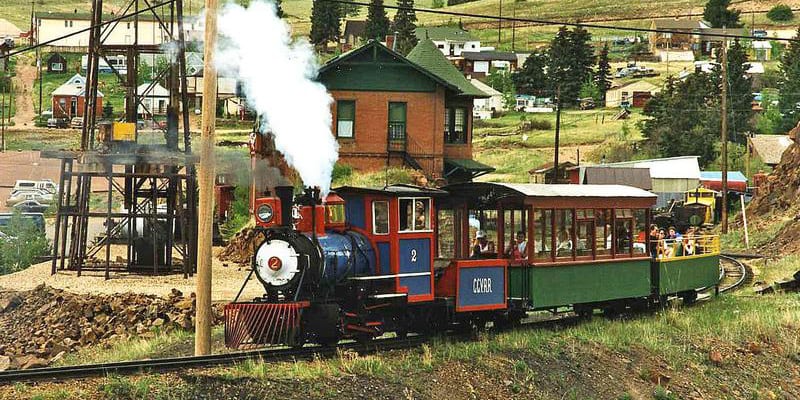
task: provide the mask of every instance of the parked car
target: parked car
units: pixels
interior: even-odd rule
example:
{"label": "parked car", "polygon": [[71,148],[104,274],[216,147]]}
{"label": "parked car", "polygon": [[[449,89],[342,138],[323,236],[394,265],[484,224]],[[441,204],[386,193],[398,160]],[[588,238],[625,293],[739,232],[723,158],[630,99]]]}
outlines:
{"label": "parked car", "polygon": [[[21,215],[24,220],[29,221],[35,226],[40,233],[45,234],[46,222],[43,213],[23,212]],[[0,230],[3,230],[10,222],[14,214],[12,213],[0,213]]]}
{"label": "parked car", "polygon": [[53,195],[50,194],[46,195],[36,192],[27,192],[21,191],[9,197],[6,201],[6,207],[13,207],[18,204],[27,201],[36,201],[43,204],[50,204],[53,200]]}
{"label": "parked car", "polygon": [[58,186],[52,180],[48,179],[36,181],[30,180],[17,180],[12,190],[12,191],[20,191],[31,190],[35,189],[47,193],[55,194],[58,190]]}
{"label": "parked car", "polygon": [[83,126],[83,118],[81,117],[73,117],[70,123],[70,127],[77,129],[81,129]]}
{"label": "parked car", "polygon": [[593,109],[596,107],[595,102],[593,98],[582,98],[584,99],[579,99],[580,105],[580,109],[583,110],[588,110]]}
{"label": "parked car", "polygon": [[17,204],[13,206],[13,208],[22,212],[41,213],[45,212],[48,208],[50,204],[43,204],[35,200],[27,200]]}
{"label": "parked car", "polygon": [[50,128],[59,128],[57,129],[67,128],[69,125],[69,120],[65,118],[49,118],[47,121],[47,127]]}

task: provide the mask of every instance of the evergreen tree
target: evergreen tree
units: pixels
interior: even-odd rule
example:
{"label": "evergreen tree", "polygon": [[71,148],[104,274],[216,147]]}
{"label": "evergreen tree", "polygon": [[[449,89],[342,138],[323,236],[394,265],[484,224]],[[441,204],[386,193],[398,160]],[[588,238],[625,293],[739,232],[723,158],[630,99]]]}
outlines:
{"label": "evergreen tree", "polygon": [[594,78],[595,85],[599,91],[601,100],[605,100],[606,96],[606,92],[610,89],[612,84],[611,80],[612,76],[611,71],[611,67],[609,61],[609,48],[607,42],[600,52],[598,59],[598,66]]}
{"label": "evergreen tree", "polygon": [[[737,39],[730,47],[727,53],[728,115],[729,140],[744,144],[746,140],[746,133],[752,130],[751,119],[753,115],[752,108],[752,80],[746,73],[750,66],[747,62],[748,58],[746,51]],[[716,68],[715,72],[720,76],[715,78],[722,84],[721,68]],[[721,52],[717,52],[718,62],[721,62]]]}
{"label": "evergreen tree", "polygon": [[530,95],[542,95],[548,87],[548,81],[544,71],[547,64],[547,55],[543,53],[533,53],[528,56],[523,64],[522,68],[517,70],[512,76],[514,84],[518,93]]}
{"label": "evergreen tree", "polygon": [[377,39],[382,41],[389,32],[390,22],[383,5],[383,0],[371,0],[365,26],[365,39]]}
{"label": "evergreen tree", "polygon": [[414,5],[414,0],[398,0],[397,5],[399,8],[396,13],[394,19],[394,29],[397,33],[396,43],[395,47],[398,52],[404,55],[408,54],[418,42],[415,32],[417,18],[413,9]]}
{"label": "evergreen tree", "polygon": [[594,52],[590,43],[591,34],[581,27],[577,27],[571,32],[565,27],[561,27],[552,42],[548,54],[547,74],[551,85],[551,89],[554,95],[560,87],[560,100],[562,105],[572,105],[576,103],[583,84],[592,77],[592,68],[595,61]]}
{"label": "evergreen tree", "polygon": [[315,46],[324,48],[330,42],[338,42],[340,35],[340,29],[341,11],[338,4],[324,0],[313,0],[311,16],[311,25],[310,40]]}
{"label": "evergreen tree", "polygon": [[341,17],[348,16],[354,17],[359,15],[361,6],[356,4],[348,3],[339,3],[340,13]]}
{"label": "evergreen tree", "polygon": [[698,155],[701,167],[705,167],[717,157],[716,145],[719,141],[720,122],[718,86],[713,74],[700,72],[689,75],[683,82],[669,78],[664,89],[650,100],[642,113],[649,118],[642,123],[642,133],[647,138],[647,142],[661,157],[670,157],[690,155]]}
{"label": "evergreen tree", "polygon": [[780,91],[779,99],[780,111],[783,116],[783,130],[787,131],[795,127],[800,119],[800,41],[800,27],[794,41],[790,42],[784,51],[780,65],[781,79],[779,87]]}
{"label": "evergreen tree", "polygon": [[282,8],[282,0],[273,0],[275,4],[276,10],[276,15],[280,18],[284,18],[285,16],[285,14]]}
{"label": "evergreen tree", "polygon": [[713,28],[721,28],[725,27],[730,28],[735,28],[743,26],[739,23],[740,11],[736,10],[728,10],[731,0],[709,0],[704,9],[704,19],[711,24]]}

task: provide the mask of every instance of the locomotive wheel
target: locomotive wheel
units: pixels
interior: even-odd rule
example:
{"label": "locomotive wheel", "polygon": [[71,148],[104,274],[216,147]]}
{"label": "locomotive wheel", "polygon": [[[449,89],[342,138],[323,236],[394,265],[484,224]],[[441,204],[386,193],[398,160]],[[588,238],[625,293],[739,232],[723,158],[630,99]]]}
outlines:
{"label": "locomotive wheel", "polygon": [[686,305],[690,305],[696,302],[697,298],[697,292],[693,290],[689,291],[687,291],[680,294],[680,296],[682,299],[684,304]]}

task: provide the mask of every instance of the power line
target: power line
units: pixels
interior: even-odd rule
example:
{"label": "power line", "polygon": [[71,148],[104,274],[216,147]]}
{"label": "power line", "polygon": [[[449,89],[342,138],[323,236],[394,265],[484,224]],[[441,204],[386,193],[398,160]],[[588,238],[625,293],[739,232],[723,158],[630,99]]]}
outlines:
{"label": "power line", "polygon": [[0,56],[0,59],[9,57],[26,52],[34,50],[41,47],[47,46],[58,41],[87,32],[99,26],[102,26],[113,23],[159,8],[171,4],[177,0],[167,0],[165,1],[139,10],[135,12],[110,19],[102,22],[98,25],[91,25],[87,27],[71,33],[43,42],[14,51],[8,53],[4,56]]}
{"label": "power line", "polygon": [[[542,25],[557,25],[586,28],[630,31],[652,33],[687,34],[685,30],[647,28],[625,27],[610,25],[604,25],[592,23],[560,21],[554,20],[544,20],[528,18],[501,16],[450,11],[443,10],[401,6],[383,5],[385,9],[404,10],[417,12],[461,17],[520,22],[534,23]],[[765,38],[756,36],[736,34],[720,33],[715,33],[711,36],[718,38],[741,39],[764,40]],[[345,0],[324,0],[331,3],[364,6],[369,6],[369,3]],[[793,42],[798,40],[793,38],[789,39],[779,38],[769,38],[769,40]]]}

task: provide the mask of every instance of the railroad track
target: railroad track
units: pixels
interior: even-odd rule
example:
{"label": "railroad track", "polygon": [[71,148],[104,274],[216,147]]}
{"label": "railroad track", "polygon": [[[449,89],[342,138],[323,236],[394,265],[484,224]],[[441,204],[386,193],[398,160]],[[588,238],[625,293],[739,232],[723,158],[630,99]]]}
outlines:
{"label": "railroad track", "polygon": [[752,279],[752,272],[747,265],[731,255],[720,254],[720,274],[719,293],[730,291],[736,289],[744,283]]}
{"label": "railroad track", "polygon": [[314,346],[296,349],[286,348],[264,349],[203,356],[192,356],[104,363],[72,366],[37,368],[25,370],[16,370],[0,372],[0,385],[24,381],[42,381],[46,380],[57,381],[69,379],[106,376],[110,374],[130,374],[151,371],[160,371],[195,368],[203,368],[230,365],[249,360],[260,360],[273,362],[300,359],[311,359],[315,357],[328,357],[336,355],[339,351],[354,351],[360,354],[368,354],[377,352],[404,349],[416,347],[426,342],[429,338],[422,336],[412,336],[404,339],[392,338],[378,339],[368,343],[344,343],[337,346],[329,347]]}

